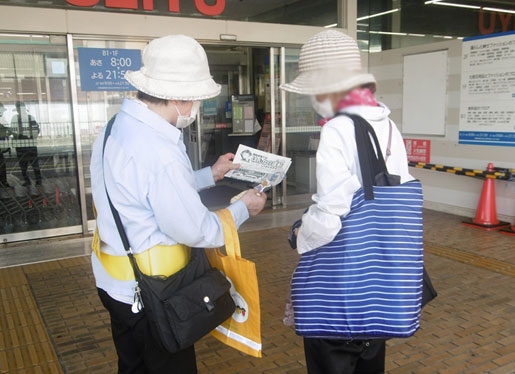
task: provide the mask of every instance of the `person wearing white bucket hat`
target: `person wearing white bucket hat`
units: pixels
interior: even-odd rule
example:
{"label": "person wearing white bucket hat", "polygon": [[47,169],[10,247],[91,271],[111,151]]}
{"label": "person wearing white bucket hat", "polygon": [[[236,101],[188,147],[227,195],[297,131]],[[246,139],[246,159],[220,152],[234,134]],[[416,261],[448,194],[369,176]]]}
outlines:
{"label": "person wearing white bucket hat", "polygon": [[[221,247],[224,243],[222,224],[216,213],[208,210],[201,200],[197,190],[212,186],[230,170],[240,167],[232,162],[234,155],[230,153],[221,156],[213,166],[194,171],[188,158],[181,129],[189,125],[195,120],[201,101],[219,95],[220,87],[211,77],[206,53],[200,44],[192,38],[184,35],[169,35],[151,41],[143,51],[143,65],[140,70],[128,72],[125,78],[138,90],[137,99],[125,99],[112,125],[112,130],[104,148],[105,127],[94,143],[90,165],[92,194],[96,210],[97,228],[93,241],[92,265],[99,297],[110,314],[113,339],[118,353],[118,373],[167,373],[184,374],[197,373],[194,345],[174,354],[166,352],[152,337],[144,309],[133,312],[135,289],[134,273],[128,261],[119,262],[127,259],[107,198],[106,189],[121,218],[134,255],[147,258],[151,275],[170,275],[184,267],[189,261],[189,247]],[[258,194],[250,188],[241,198],[228,206],[238,227],[251,216],[257,215],[266,204],[266,194]]]}
{"label": "person wearing white bucket hat", "polygon": [[[337,114],[342,113],[361,116],[371,124],[379,140],[389,173],[399,175],[402,183],[415,179],[409,173],[408,162],[402,136],[389,117],[389,109],[375,99],[376,81],[374,75],[363,72],[359,48],[353,38],[337,30],[325,30],[313,36],[302,46],[299,57],[299,74],[292,82],[281,85],[281,89],[298,94],[309,95],[314,109],[322,118],[319,122],[322,127],[316,158],[317,191],[313,198],[314,202],[292,228],[292,235],[296,238],[296,250],[302,254],[331,243],[341,229],[341,217],[345,217],[350,211],[354,193],[362,187],[362,182],[353,121],[350,117]],[[356,340],[304,338],[304,345],[308,374],[318,374],[385,373],[385,340]]]}

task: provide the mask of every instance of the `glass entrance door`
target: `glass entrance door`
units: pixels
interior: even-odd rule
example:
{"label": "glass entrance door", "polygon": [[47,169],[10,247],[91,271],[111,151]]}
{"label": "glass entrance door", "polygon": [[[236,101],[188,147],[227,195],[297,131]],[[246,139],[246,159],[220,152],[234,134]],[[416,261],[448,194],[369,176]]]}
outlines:
{"label": "glass entrance door", "polygon": [[46,236],[81,233],[81,217],[77,174],[76,147],[72,122],[66,37],[53,35],[0,34],[0,234],[3,242],[32,239]]}
{"label": "glass entrance door", "polygon": [[[284,150],[286,156],[292,158],[292,164],[287,175],[287,183],[282,195],[289,196],[289,203],[302,203],[309,201],[310,195],[316,192],[316,163],[315,156],[320,137],[320,127],[317,123],[319,118],[312,108],[309,97],[310,96],[281,92],[281,111],[282,119],[281,135],[285,145]],[[292,48],[283,48],[281,55],[281,83],[290,82],[298,75],[298,61],[300,49]]]}
{"label": "glass entrance door", "polygon": [[[289,197],[293,204],[300,200],[307,201],[316,188],[315,171],[315,154],[318,144],[320,130],[316,123],[316,118],[308,97],[282,92],[279,88],[280,84],[294,79],[298,72],[298,49],[288,48],[239,47],[223,46],[205,46],[210,64],[211,72],[216,82],[222,85],[222,92],[218,97],[203,101],[197,124],[185,130],[185,141],[193,165],[196,169],[212,165],[220,155],[229,152],[235,153],[240,144],[292,158],[292,164],[285,180],[271,191],[272,206],[287,206]],[[234,194],[251,186],[244,182],[227,179],[218,183],[216,190],[227,190],[227,194]],[[223,200],[218,200],[216,207],[229,203],[226,195]],[[215,189],[204,194],[217,194]]]}

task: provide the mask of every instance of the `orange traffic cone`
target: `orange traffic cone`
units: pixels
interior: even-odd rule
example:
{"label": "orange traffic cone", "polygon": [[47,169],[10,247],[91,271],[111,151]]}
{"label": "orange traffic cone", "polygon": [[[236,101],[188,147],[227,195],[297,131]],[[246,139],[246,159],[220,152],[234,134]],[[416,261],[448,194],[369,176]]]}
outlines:
{"label": "orange traffic cone", "polygon": [[510,226],[511,227],[502,228],[500,231],[502,234],[513,235],[515,236],[515,222],[514,225]]}
{"label": "orange traffic cone", "polygon": [[[474,220],[469,220],[461,221],[464,225],[487,230],[495,230],[509,225],[509,223],[500,221],[497,219],[495,195],[495,182],[493,178],[486,177],[484,181],[478,206]],[[488,163],[487,171],[493,172],[494,168],[492,163]]]}

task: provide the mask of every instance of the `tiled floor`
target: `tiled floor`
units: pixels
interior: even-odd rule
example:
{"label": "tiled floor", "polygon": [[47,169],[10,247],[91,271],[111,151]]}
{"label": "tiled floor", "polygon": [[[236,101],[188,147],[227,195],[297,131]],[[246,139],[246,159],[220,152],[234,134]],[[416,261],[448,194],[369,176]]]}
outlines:
{"label": "tiled floor", "polygon": [[[410,339],[389,340],[387,350],[387,372],[392,374],[417,373],[515,373],[515,237],[463,226],[461,217],[425,210],[426,266],[439,293],[438,298],[425,307],[420,330]],[[89,260],[89,238],[76,238],[62,241],[49,241],[0,250],[0,293],[2,300],[0,311],[0,373],[116,373],[116,358],[109,331],[109,320],[96,295]],[[284,305],[288,292],[288,284],[298,256],[286,243],[288,227],[300,214],[302,209],[266,211],[243,225],[240,236],[243,255],[256,263],[259,278],[262,319],[263,359],[252,358],[224,346],[209,335],[196,344],[199,373],[306,373],[301,338],[282,322]],[[63,258],[46,262],[52,255]],[[29,260],[41,262],[20,266]]]}

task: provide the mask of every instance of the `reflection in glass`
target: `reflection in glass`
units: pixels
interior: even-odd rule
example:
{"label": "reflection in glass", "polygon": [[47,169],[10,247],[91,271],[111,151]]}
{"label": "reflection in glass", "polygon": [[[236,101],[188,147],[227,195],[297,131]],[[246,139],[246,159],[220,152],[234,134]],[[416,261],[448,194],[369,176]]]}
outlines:
{"label": "reflection in glass", "polygon": [[0,65],[2,66],[0,84],[0,100],[3,106],[1,121],[3,130],[0,134],[2,157],[2,183],[0,187],[0,233],[7,234],[79,225],[81,221],[77,183],[77,171],[75,163],[75,149],[69,97],[70,97],[65,38],[56,36],[24,35],[3,35],[0,39]]}
{"label": "reflection in glass", "polygon": [[[286,132],[286,142],[287,156],[292,159],[292,165],[289,170],[287,175],[288,187],[288,196],[292,195],[311,194],[316,192],[316,161],[315,157],[320,137],[320,128],[317,123],[319,118],[312,108],[309,96],[296,94],[286,93],[286,111],[287,115]],[[298,65],[299,49],[285,49],[285,82],[292,82],[298,74]]]}
{"label": "reflection in glass", "polygon": [[[80,74],[77,73],[76,82],[77,86],[78,106],[78,121],[80,129],[80,137],[83,165],[87,216],[88,220],[95,220],[91,192],[91,182],[89,169],[90,163],[92,145],[98,135],[111,117],[118,113],[124,99],[128,97],[132,98],[136,98],[136,91],[107,91],[103,90],[95,91],[86,91],[81,88]],[[74,40],[74,58],[76,62],[76,71],[80,72],[78,53],[78,48],[97,48],[143,50],[148,41],[100,40],[89,39],[85,40]]]}

